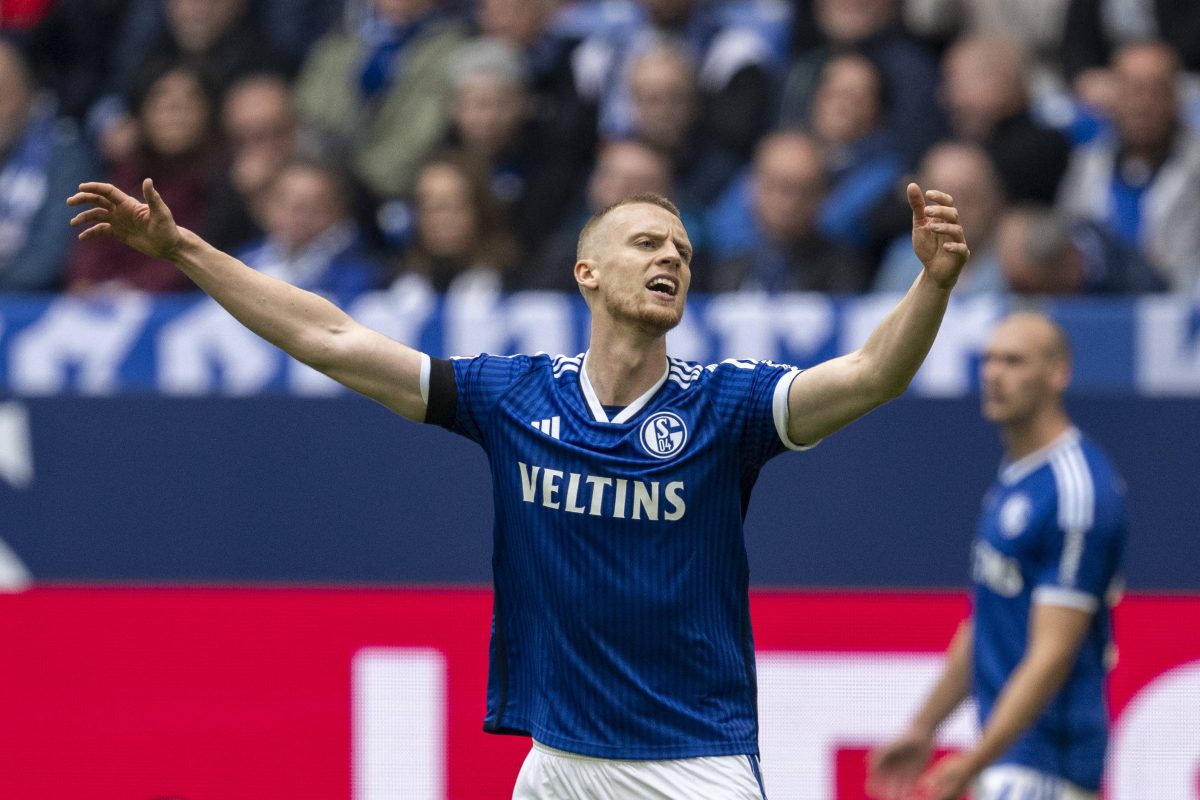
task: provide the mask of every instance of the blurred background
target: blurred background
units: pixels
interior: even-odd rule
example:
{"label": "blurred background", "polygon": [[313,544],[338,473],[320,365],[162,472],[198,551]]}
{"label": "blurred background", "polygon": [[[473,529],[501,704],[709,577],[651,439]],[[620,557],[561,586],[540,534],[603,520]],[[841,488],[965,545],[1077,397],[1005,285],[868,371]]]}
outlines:
{"label": "blurred background", "polygon": [[[1110,452],[1129,484],[1132,523],[1111,706],[1115,727],[1106,797],[1121,800],[1200,800],[1200,50],[1200,3],[1173,0],[2,0],[0,11],[0,681],[1,796],[19,798],[507,798],[528,741],[480,733],[490,612],[490,483],[483,454],[464,440],[398,420],[246,333],[172,267],[105,241],[76,243],[64,200],[82,180],[105,179],[133,194],[151,176],[179,221],[259,270],[328,296],[362,322],[434,355],[585,350],[586,313],[571,273],[578,230],[592,212],[636,191],[662,192],[678,202],[696,251],[688,315],[669,340],[673,355],[708,363],[736,355],[809,365],[858,346],[921,269],[909,246],[908,180],[954,194],[973,252],[934,350],[907,395],[807,453],[779,458],[763,472],[747,522],[758,639],[765,776],[772,798],[860,799],[863,754],[904,724],[963,614],[974,518],[1002,454],[998,437],[977,413],[977,356],[994,322],[1012,308],[1041,308],[1065,326],[1077,351],[1069,411]],[[969,742],[973,726],[962,714],[942,734],[947,749]]]}

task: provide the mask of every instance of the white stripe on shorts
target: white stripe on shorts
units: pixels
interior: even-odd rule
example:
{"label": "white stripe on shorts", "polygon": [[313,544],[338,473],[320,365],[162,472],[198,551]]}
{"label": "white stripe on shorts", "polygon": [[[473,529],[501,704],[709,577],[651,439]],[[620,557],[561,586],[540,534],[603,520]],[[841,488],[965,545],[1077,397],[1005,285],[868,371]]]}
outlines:
{"label": "white stripe on shorts", "polygon": [[513,800],[650,800],[690,800],[703,797],[707,800],[765,800],[750,760],[754,756],[740,755],[663,760],[615,760],[586,757],[550,748],[535,741],[521,769],[514,788]]}
{"label": "white stripe on shorts", "polygon": [[1003,764],[986,768],[981,774],[976,787],[976,800],[1098,800],[1098,794],[1087,791],[1059,777],[1030,768],[1011,764]]}

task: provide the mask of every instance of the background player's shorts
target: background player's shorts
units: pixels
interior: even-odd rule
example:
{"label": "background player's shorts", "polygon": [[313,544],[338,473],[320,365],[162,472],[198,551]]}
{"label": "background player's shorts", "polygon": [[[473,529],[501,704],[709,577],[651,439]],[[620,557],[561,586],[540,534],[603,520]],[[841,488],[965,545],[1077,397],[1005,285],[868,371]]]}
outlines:
{"label": "background player's shorts", "polygon": [[756,757],[747,755],[722,756],[650,761],[596,759],[563,752],[535,742],[520,771],[514,790],[513,800],[626,800],[633,797],[642,800],[679,800],[701,798],[708,800],[766,800]]}
{"label": "background player's shorts", "polygon": [[1056,776],[1026,767],[1002,764],[985,769],[979,778],[974,796],[975,800],[1000,800],[1018,798],[1022,800],[1098,800],[1099,795],[1085,790]]}

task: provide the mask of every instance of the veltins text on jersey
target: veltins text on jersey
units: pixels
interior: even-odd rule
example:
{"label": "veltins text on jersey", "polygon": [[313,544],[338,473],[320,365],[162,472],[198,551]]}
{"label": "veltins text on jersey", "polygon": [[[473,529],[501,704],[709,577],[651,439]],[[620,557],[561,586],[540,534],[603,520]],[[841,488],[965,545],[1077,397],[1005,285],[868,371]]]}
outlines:
{"label": "veltins text on jersey", "polygon": [[624,519],[674,522],[683,518],[686,510],[684,481],[673,481],[662,484],[658,481],[647,481],[582,474],[518,462],[521,480],[523,502],[571,513]]}

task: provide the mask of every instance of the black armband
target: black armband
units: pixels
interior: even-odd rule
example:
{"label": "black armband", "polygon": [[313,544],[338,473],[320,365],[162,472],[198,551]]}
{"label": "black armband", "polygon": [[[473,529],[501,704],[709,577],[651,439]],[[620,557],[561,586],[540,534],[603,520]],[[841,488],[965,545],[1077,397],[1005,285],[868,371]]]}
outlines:
{"label": "black armband", "polygon": [[457,407],[457,390],[454,369],[450,361],[437,358],[430,357],[430,365],[427,408],[424,423],[435,424],[451,430],[455,422]]}

